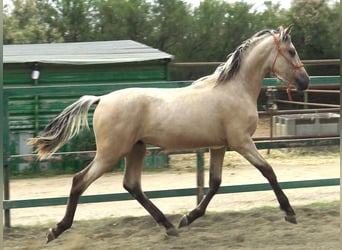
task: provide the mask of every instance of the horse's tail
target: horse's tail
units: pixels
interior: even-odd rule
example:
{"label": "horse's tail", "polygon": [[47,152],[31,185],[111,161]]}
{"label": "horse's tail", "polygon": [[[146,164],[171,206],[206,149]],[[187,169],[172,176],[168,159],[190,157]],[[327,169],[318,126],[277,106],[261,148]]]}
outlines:
{"label": "horse's tail", "polygon": [[80,98],[80,99],[64,109],[61,113],[48,123],[40,136],[34,138],[30,138],[27,144],[37,146],[38,159],[47,159],[56,151],[70,139],[74,136],[78,134],[82,127],[86,127],[89,128],[88,123],[87,117],[90,105],[99,103],[100,97],[94,96],[84,96]]}

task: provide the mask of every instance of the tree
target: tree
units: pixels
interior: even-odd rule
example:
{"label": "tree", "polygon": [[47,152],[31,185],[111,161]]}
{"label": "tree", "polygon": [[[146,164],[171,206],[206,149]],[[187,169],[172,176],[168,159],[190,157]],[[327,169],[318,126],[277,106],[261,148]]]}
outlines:
{"label": "tree", "polygon": [[167,51],[171,53],[175,53],[182,46],[186,43],[187,35],[189,32],[189,26],[191,19],[190,10],[190,6],[185,3],[181,0],[175,0],[171,1],[167,0],[155,0],[152,5],[151,14],[150,18],[153,29],[149,39],[149,45],[156,47],[161,50]]}
{"label": "tree", "polygon": [[94,3],[94,18],[95,40],[110,40],[131,39],[145,43],[148,40],[153,28],[150,22],[151,4],[145,0],[96,0]]}
{"label": "tree", "polygon": [[12,13],[6,6],[4,12],[4,44],[10,44],[14,43],[18,44],[23,43],[37,43],[57,41],[61,41],[60,35],[56,29],[52,29],[47,32],[50,26],[42,20],[42,12],[39,10],[37,1],[33,0],[13,0],[13,9]]}
{"label": "tree", "polygon": [[264,4],[266,8],[263,12],[259,13],[256,13],[257,17],[257,22],[260,29],[268,28],[273,29],[279,27],[280,25],[284,25],[285,26],[289,25],[285,19],[284,12],[285,14],[286,10],[280,8],[280,4],[278,3],[275,4],[270,1],[265,1]]}
{"label": "tree", "polygon": [[[205,0],[195,9],[193,15],[192,28],[189,37],[190,42],[186,45],[188,46],[187,51],[188,51],[187,56],[191,61],[222,60],[224,57],[221,52],[223,48],[223,38],[225,31],[224,27],[225,23],[225,16],[230,5],[225,2],[214,0],[215,1]],[[219,58],[217,54],[221,54]]]}
{"label": "tree", "polygon": [[[339,58],[339,36],[337,35],[339,32],[339,23],[336,21],[339,17],[339,3],[337,2],[331,6],[328,0],[314,0],[308,1],[302,0],[292,1],[292,7],[284,14],[289,23],[293,23],[295,27],[291,33],[295,45],[298,52],[302,59],[320,59]],[[307,67],[308,73],[318,75],[335,75],[340,73],[338,67],[326,66],[321,66],[319,67]]]}
{"label": "tree", "polygon": [[337,50],[339,42],[338,33],[339,25],[336,21],[338,18],[337,3],[332,7],[330,7],[327,0],[314,0],[308,1],[302,0],[292,1],[292,8],[285,14],[289,23],[293,23],[295,27],[292,33],[293,38],[298,50],[303,58],[308,59],[337,58]]}
{"label": "tree", "polygon": [[232,4],[218,0],[205,0],[194,10],[192,27],[190,35],[190,41],[184,46],[189,46],[186,51],[188,60],[201,61],[224,61],[229,53],[233,52],[236,47],[244,40],[250,37],[256,31],[257,23],[255,19],[255,13],[251,12],[252,5],[244,2],[239,2]]}
{"label": "tree", "polygon": [[[93,0],[52,0],[52,5],[55,8],[54,15],[51,17],[56,26],[58,30],[62,35],[64,42],[73,42],[88,41],[93,40],[92,24],[92,18]],[[44,1],[49,2],[48,0]]]}

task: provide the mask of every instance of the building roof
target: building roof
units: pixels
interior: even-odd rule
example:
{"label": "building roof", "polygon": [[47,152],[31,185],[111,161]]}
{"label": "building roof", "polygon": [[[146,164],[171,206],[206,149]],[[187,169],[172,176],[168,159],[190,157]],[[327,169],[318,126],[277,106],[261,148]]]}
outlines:
{"label": "building roof", "polygon": [[29,44],[5,45],[3,47],[3,63],[21,63],[36,62],[43,63],[66,64],[75,64],[79,65],[88,64],[97,64],[118,63],[135,62],[156,60],[163,59],[167,59],[171,60],[173,56],[169,54],[140,43],[130,40],[121,40],[117,41],[109,41],[87,42],[63,43]]}

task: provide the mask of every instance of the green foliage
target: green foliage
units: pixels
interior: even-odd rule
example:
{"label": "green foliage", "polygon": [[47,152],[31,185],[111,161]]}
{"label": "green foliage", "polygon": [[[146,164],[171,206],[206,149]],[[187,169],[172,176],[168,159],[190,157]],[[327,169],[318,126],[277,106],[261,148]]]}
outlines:
{"label": "green foliage", "polygon": [[45,19],[45,16],[49,15],[53,9],[50,5],[44,5],[45,11],[40,10],[43,6],[41,1],[29,0],[13,0],[13,11],[11,12],[8,6],[4,6],[4,44],[13,44],[32,43],[55,42],[62,42],[63,39],[57,29],[51,24],[50,20]]}
{"label": "green foliage", "polygon": [[94,36],[94,40],[113,40],[130,39],[146,43],[145,42],[152,31],[152,26],[149,24],[150,20],[149,16],[151,5],[147,1],[141,0],[94,0],[93,4],[93,25],[95,33]]}
{"label": "green foliage", "polygon": [[226,59],[226,55],[231,52],[243,41],[259,30],[266,28],[275,28],[282,24],[287,25],[293,23],[295,27],[292,33],[293,40],[302,59],[338,58],[339,54],[339,24],[338,20],[340,3],[335,0],[303,0],[293,1],[290,9],[281,9],[279,4],[275,4],[270,1],[264,1],[265,10],[256,12],[253,8],[253,4],[242,1],[231,3],[221,0],[202,0],[198,7],[193,7],[182,0],[37,0],[13,0],[13,7],[11,11],[6,5],[4,11],[4,44],[24,43],[67,42],[131,39],[157,48],[175,55],[177,61],[222,61]]}
{"label": "green foliage", "polygon": [[[309,1],[299,0],[292,3],[291,11],[286,13],[286,19],[288,23],[292,23],[296,26],[292,33],[293,41],[302,59],[330,59],[339,58],[339,25],[336,21],[339,17],[339,2],[335,2],[333,5],[328,3],[332,1],[324,0],[313,0]],[[338,74],[338,67],[324,66],[326,67],[320,67],[320,69],[309,67],[307,72],[311,75],[329,75]]]}
{"label": "green foliage", "polygon": [[290,12],[286,13],[286,16],[289,23],[293,23],[296,27],[293,31],[293,40],[297,45],[297,49],[301,51],[301,55],[303,59],[311,59],[334,58],[338,57],[337,50],[339,42],[338,32],[339,26],[336,21],[338,18],[338,8],[337,3],[332,7],[329,6],[327,0],[323,0],[307,1],[301,0],[299,1],[294,1]]}

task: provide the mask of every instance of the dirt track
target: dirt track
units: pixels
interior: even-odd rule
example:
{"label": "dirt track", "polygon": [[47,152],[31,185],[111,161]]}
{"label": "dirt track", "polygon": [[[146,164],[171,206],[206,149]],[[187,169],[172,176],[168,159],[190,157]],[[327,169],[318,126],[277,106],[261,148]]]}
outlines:
{"label": "dirt track", "polygon": [[[209,215],[196,221],[191,227],[181,230],[181,236],[175,239],[166,237],[162,228],[156,226],[150,216],[142,217],[148,213],[135,201],[113,202],[79,205],[73,228],[47,247],[44,243],[44,236],[47,228],[60,220],[64,213],[65,206],[18,209],[12,210],[12,225],[19,225],[45,224],[37,227],[17,227],[5,232],[5,249],[169,249],[208,249],[209,245],[213,249],[275,249],[305,249],[338,249],[339,215],[339,205],[334,205],[323,207],[301,206],[318,202],[328,202],[340,200],[339,186],[328,187],[285,190],[297,214],[299,225],[292,225],[284,222],[282,212],[275,208],[248,210],[252,208],[266,206],[279,207],[272,191],[219,195],[215,196],[208,208]],[[339,177],[339,154],[325,151],[312,154],[274,150],[269,157],[264,150],[263,154],[274,167],[279,181],[333,178]],[[196,185],[195,173],[192,168],[194,161],[193,157],[179,155],[171,159],[171,169],[160,173],[143,173],[143,190],[154,190],[193,187]],[[71,176],[60,176],[60,177],[11,181],[11,199],[65,196],[70,192]],[[264,177],[243,159],[230,151],[224,164],[223,179],[222,185],[228,185],[265,182]],[[184,197],[182,198],[172,198],[154,199],[153,201],[163,212],[168,213],[176,225],[182,214],[195,208],[195,197]],[[93,194],[117,192],[124,192],[121,173],[111,173],[100,178],[87,190],[86,194]],[[105,217],[112,218],[94,222],[80,221],[86,219],[99,219]],[[209,175],[206,171],[206,184]],[[224,211],[240,211],[238,212],[222,212]]]}
{"label": "dirt track", "polygon": [[[95,250],[124,249],[135,250],[148,249],[152,250],[167,249],[232,250],[253,250],[257,249],[268,250],[298,250],[335,250],[340,249],[339,235],[339,207],[339,204],[317,207],[308,206],[296,208],[297,214],[300,219],[299,224],[295,225],[284,222],[282,218],[283,214],[277,209],[268,208],[238,212],[209,213],[196,221],[189,227],[182,229],[179,237],[167,237],[162,228],[157,226],[150,216],[112,218],[93,221],[77,221],[71,230],[64,233],[61,237],[46,245],[44,236],[47,229],[46,225],[38,227],[18,227],[6,231],[5,240],[5,250],[19,249],[32,250],[44,249],[59,250]],[[177,214],[169,216],[172,222],[176,223],[181,215]]]}

